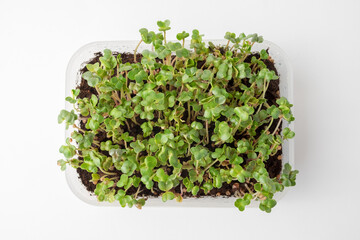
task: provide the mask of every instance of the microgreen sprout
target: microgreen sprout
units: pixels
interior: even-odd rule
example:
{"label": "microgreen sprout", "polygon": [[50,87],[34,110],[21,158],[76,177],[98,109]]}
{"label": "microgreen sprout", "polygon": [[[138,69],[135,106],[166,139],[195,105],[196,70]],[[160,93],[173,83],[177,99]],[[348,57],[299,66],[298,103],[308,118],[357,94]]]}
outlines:
{"label": "microgreen sprout", "polygon": [[[248,35],[226,32],[224,45],[219,46],[203,41],[203,35],[196,29],[189,33],[184,31],[176,35],[177,41],[168,41],[166,34],[170,29],[170,20],[157,21],[158,33],[143,28],[139,30],[140,40],[134,51],[134,62],[123,62],[122,54],[115,54],[107,48],[97,62],[87,65],[82,78],[93,91],[91,95],[79,97],[81,89],[74,89],[71,96],[65,99],[74,106],[72,111],[62,110],[58,118],[59,123],[65,122],[67,128],[71,126],[73,131],[60,150],[65,159],[59,160],[58,164],[64,171],[67,165],[90,172],[92,177],[91,182],[96,185],[94,192],[99,201],[118,201],[121,206],[142,208],[148,195],[142,192],[150,192],[161,197],[164,202],[175,199],[180,202],[186,197],[207,195],[216,192],[226,184],[239,187],[235,193],[225,193],[237,197],[234,204],[241,212],[254,200],[260,201],[260,209],[268,213],[277,204],[273,197],[276,192],[283,191],[284,187],[294,186],[298,170],[293,170],[287,162],[281,174],[274,176],[268,172],[266,165],[270,158],[281,158],[281,147],[285,140],[293,138],[296,134],[288,128],[282,128],[282,123],[295,121],[291,109],[292,105],[283,97],[270,101],[267,97],[270,84],[279,78],[276,72],[267,67],[272,60],[267,50],[263,49],[257,54],[252,52],[252,46],[263,41],[262,37],[255,34]],[[152,50],[141,51],[141,60],[137,59],[139,44],[148,44]],[[185,41],[190,41],[190,48],[185,47]]]}

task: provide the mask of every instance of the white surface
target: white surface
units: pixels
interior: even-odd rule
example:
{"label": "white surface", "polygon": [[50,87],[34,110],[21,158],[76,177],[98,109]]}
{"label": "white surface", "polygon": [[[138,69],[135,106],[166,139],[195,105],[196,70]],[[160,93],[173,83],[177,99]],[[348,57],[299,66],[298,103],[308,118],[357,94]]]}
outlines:
{"label": "white surface", "polygon": [[[74,53],[70,60],[66,72],[65,91],[68,95],[81,81],[79,70],[83,68],[89,60],[94,57],[94,53],[101,52],[105,49],[110,49],[122,53],[133,52],[139,41],[99,41],[87,44],[83,46]],[[269,54],[274,61],[277,71],[280,77],[280,96],[287,98],[289,102],[293,102],[293,73],[291,65],[287,56],[280,47],[266,39],[263,43],[254,45],[252,49],[255,53],[268,48]],[[70,188],[78,198],[87,203],[97,206],[113,206],[120,207],[119,202],[116,201],[112,203],[105,202],[99,202],[94,194],[90,194],[82,183],[75,168],[67,167],[65,175]],[[181,204],[181,207],[229,207],[234,208],[234,203],[237,197],[223,198],[215,198],[208,196],[200,199],[192,198],[184,199]],[[287,162],[294,168],[294,140],[286,141],[282,145],[282,161],[283,167]],[[162,202],[161,198],[149,198],[146,203],[146,207],[165,207],[163,206],[179,207],[179,203],[172,201]],[[287,187],[285,190],[274,195],[274,199],[278,201],[290,190]],[[210,40],[214,45],[225,45],[228,40]],[[138,49],[138,53],[146,49],[151,50],[151,45],[143,44]],[[71,126],[65,132],[65,137],[68,138],[74,130]],[[253,200],[247,208],[252,207],[259,207],[259,202]],[[66,101],[65,109],[69,111],[73,110],[73,105]],[[283,128],[288,127],[294,130],[294,121],[290,125],[286,122],[284,122]],[[188,40],[185,44],[186,49],[190,47],[190,43]]]}
{"label": "white surface", "polygon": [[[255,1],[149,1],[89,1],[0,1],[0,20],[1,132],[1,144],[0,239],[136,239],[237,239],[360,239],[359,226],[359,203],[360,193],[358,181],[360,158],[358,153],[360,129],[359,124],[360,81],[358,71],[360,64],[360,50],[358,46],[360,34],[360,1]],[[173,29],[169,35],[173,38],[177,32],[197,28],[210,39],[222,38],[226,31],[251,33],[256,31],[277,44],[288,54],[294,69],[294,89],[296,120],[296,165],[300,172],[296,186],[281,201],[269,215],[254,208],[242,213],[235,209],[183,208],[145,208],[141,211],[134,209],[110,208],[98,208],[85,204],[76,198],[67,186],[64,175],[56,165],[56,160],[62,157],[57,150],[63,142],[63,126],[57,125],[56,121],[59,110],[63,108],[64,83],[66,64],[73,53],[81,46],[89,42],[103,40],[126,40],[139,39],[138,28],[145,27],[154,29],[156,20],[171,18]]]}

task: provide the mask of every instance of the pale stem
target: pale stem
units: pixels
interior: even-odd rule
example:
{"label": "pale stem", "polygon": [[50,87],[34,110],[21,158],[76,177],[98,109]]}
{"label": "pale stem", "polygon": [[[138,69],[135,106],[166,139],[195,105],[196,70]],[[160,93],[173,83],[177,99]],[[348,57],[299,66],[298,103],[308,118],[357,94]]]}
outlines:
{"label": "pale stem", "polygon": [[282,121],[282,118],[280,118],[277,124],[275,129],[272,134],[273,136],[275,134],[279,127]]}
{"label": "pale stem", "polygon": [[141,39],[137,45],[134,51],[134,62],[136,63],[137,62],[136,55],[138,49],[143,40]]}

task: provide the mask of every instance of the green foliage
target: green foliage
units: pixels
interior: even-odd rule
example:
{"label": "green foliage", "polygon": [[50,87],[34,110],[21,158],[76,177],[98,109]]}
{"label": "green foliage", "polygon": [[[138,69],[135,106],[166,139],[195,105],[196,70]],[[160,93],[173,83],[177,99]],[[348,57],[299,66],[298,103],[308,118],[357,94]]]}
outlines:
{"label": "green foliage", "polygon": [[159,31],[166,31],[171,29],[170,26],[170,20],[166,20],[164,21],[158,21],[157,24],[159,28]]}
{"label": "green foliage", "polygon": [[286,163],[284,167],[284,169],[281,175],[281,179],[282,183],[285,187],[294,186],[296,185],[296,175],[298,174],[298,170],[291,170],[291,168],[290,164]]}
{"label": "green foliage", "polygon": [[247,193],[242,197],[244,198],[240,198],[236,200],[234,204],[240,211],[244,211],[246,206],[249,205],[252,199],[252,195],[248,193]]}
{"label": "green foliage", "polygon": [[78,117],[77,116],[74,111],[75,110],[71,110],[69,113],[67,110],[61,110],[60,114],[58,116],[58,123],[61,123],[65,121],[66,125],[66,129],[68,129],[69,126],[74,124]]}
{"label": "green foliage", "polygon": [[[177,41],[167,41],[166,32],[171,29],[169,20],[157,21],[158,33],[144,28],[139,30],[141,39],[134,52],[134,64],[106,48],[97,62],[86,65],[87,70],[82,75],[83,80],[90,86],[92,94],[80,94],[80,89],[73,89],[66,101],[73,105],[73,110],[62,110],[57,118],[59,123],[65,122],[66,128],[73,126],[71,136],[59,150],[65,157],[57,162],[61,170],[65,170],[68,165],[91,172],[91,182],[96,185],[95,194],[100,201],[117,202],[123,207],[143,207],[146,201],[138,194],[146,189],[160,197],[164,202],[175,199],[181,201],[185,192],[194,196],[203,196],[215,192],[226,184],[232,185],[239,184],[243,188],[235,194],[237,198],[234,204],[241,212],[254,200],[260,200],[260,209],[268,213],[276,205],[273,195],[287,187],[295,185],[297,170],[292,170],[290,164],[285,164],[281,175],[271,178],[265,164],[268,159],[275,156],[285,140],[293,138],[296,134],[288,128],[281,129],[281,123],[295,121],[291,110],[292,106],[284,96],[276,100],[276,104],[272,104],[266,97],[269,84],[280,77],[265,64],[270,57],[267,50],[263,49],[257,54],[253,54],[251,46],[264,40],[256,34],[233,33],[225,32],[226,45],[217,46],[203,41],[203,35],[196,29],[189,33],[183,31],[176,35]],[[140,44],[149,44],[149,50],[141,51],[142,59],[136,58],[137,50]],[[190,48],[185,47],[185,41],[190,41]]]}

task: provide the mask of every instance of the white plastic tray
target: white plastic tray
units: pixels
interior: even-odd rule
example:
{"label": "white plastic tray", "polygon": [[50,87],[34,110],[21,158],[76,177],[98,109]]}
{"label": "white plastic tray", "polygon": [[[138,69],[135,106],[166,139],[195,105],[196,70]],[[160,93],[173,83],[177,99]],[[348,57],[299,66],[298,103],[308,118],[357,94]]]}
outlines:
{"label": "white plastic tray", "polygon": [[[80,48],[72,57],[69,62],[66,73],[66,96],[70,96],[71,90],[77,86],[81,80],[79,70],[87,64],[85,63],[94,57],[94,53],[101,52],[105,49],[109,49],[121,53],[128,52],[132,53],[139,41],[103,41],[90,43]],[[280,76],[280,95],[286,97],[293,104],[293,82],[292,69],[287,56],[277,45],[269,41],[264,41],[262,44],[256,43],[253,47],[253,51],[258,51],[269,48],[269,55],[274,59],[277,70]],[[234,207],[235,197],[205,197],[199,198],[184,199],[180,204],[174,200],[163,203],[161,198],[149,198],[144,207],[155,206],[198,207]],[[112,203],[98,201],[95,195],[89,193],[81,182],[75,169],[71,167],[67,167],[65,174],[69,187],[78,198],[89,204],[99,206],[116,206],[120,207],[120,204],[116,201]],[[294,140],[286,141],[282,146],[283,153],[282,164],[289,163],[294,167]],[[137,51],[141,53],[145,49],[150,49],[151,45],[142,44]],[[287,187],[283,192],[275,194],[274,199],[278,200],[287,192]],[[208,40],[216,44],[224,44],[226,40]],[[294,130],[293,122],[289,125],[284,122],[282,128],[289,127]],[[72,110],[72,105],[66,102],[65,106],[68,111]],[[259,203],[254,200],[249,207],[257,207]],[[65,133],[66,138],[70,136],[72,129],[70,128]]]}

